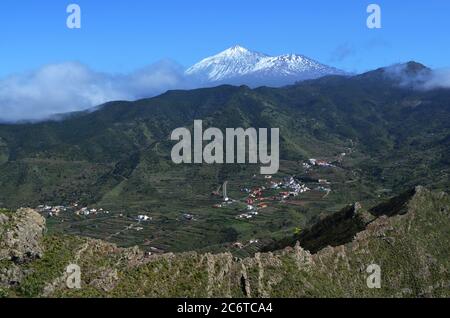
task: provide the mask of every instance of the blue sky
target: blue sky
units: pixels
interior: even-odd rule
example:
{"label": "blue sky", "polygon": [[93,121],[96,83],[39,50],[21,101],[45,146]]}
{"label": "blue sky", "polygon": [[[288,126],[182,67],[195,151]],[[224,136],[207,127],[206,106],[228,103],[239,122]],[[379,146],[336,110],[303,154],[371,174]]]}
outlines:
{"label": "blue sky", "polygon": [[[268,54],[299,53],[348,71],[359,72],[402,61],[415,60],[433,67],[448,67],[450,54],[450,1],[442,0],[333,1],[327,0],[168,0],[161,1],[127,0],[1,0],[0,5],[0,78],[12,73],[31,70],[47,64],[69,61],[78,61],[100,72],[126,73],[165,58],[170,58],[186,66],[235,44]],[[71,3],[78,3],[82,10],[82,30],[71,30],[66,27],[66,6]],[[371,3],[378,3],[382,9],[382,29],[375,30],[366,28],[366,6]]]}
{"label": "blue sky", "polygon": [[[357,73],[397,63],[415,60],[436,69],[434,83],[441,87],[450,87],[450,18],[450,0],[199,0],[0,0],[0,121],[41,120],[56,114],[87,109],[111,100],[133,100],[157,95],[171,89],[189,89],[197,87],[196,83],[184,77],[183,69],[206,57],[238,44],[249,49],[272,55],[298,53],[350,72]],[[367,6],[372,3],[380,4],[382,12],[382,29],[367,29]],[[81,29],[74,30],[67,27],[67,8],[73,2],[81,7]]]}

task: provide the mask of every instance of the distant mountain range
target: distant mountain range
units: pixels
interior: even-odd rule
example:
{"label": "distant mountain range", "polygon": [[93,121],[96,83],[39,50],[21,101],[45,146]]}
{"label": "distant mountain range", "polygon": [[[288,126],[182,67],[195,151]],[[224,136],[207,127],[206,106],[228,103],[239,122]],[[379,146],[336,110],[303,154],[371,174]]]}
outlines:
{"label": "distant mountain range", "polygon": [[204,59],[186,70],[185,74],[195,82],[202,86],[214,86],[220,84],[245,85],[252,87],[267,85],[276,87],[291,84],[298,81],[317,78],[329,75],[346,75],[347,73],[343,71],[320,63],[302,55],[292,54],[288,54],[277,56],[270,56],[262,53],[251,51],[243,47],[236,45],[216,55]]}
{"label": "distant mountain range", "polygon": [[299,81],[313,79],[333,74],[346,75],[343,71],[327,66],[301,55],[290,54],[273,57],[238,46],[234,46],[216,55],[207,58],[188,68],[170,60],[163,60],[127,74],[100,73],[83,64],[67,62],[50,64],[23,74],[0,79],[0,122],[37,121],[57,117],[63,114],[88,109],[104,103],[116,100],[138,100],[144,98],[153,97],[174,89],[192,89],[212,87],[228,84],[238,86],[245,85],[251,88],[263,86],[278,87],[294,84]]}

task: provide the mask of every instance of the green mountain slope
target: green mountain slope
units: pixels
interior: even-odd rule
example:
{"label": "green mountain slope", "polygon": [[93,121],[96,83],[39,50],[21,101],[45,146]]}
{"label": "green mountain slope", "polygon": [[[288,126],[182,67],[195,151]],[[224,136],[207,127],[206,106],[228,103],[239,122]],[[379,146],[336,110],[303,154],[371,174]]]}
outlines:
{"label": "green mountain slope", "polygon": [[[109,240],[122,245],[142,244],[149,236],[160,249],[178,251],[219,245],[227,241],[221,234],[231,228],[237,231],[243,240],[259,237],[279,238],[291,233],[296,226],[304,227],[320,214],[339,210],[350,201],[375,202],[419,184],[441,189],[449,188],[450,90],[419,90],[400,85],[382,69],[352,77],[333,76],[276,89],[223,86],[189,91],[171,91],[158,97],[131,102],[110,102],[92,111],[73,114],[62,121],[30,124],[0,125],[0,206],[15,208],[26,206],[36,207],[40,204],[67,205],[73,202],[111,210],[115,218],[88,220],[70,217],[60,222],[52,221],[49,226],[52,231],[86,235]],[[219,200],[209,195],[224,181],[230,181],[230,196],[242,198],[241,188],[264,184],[265,180],[259,176],[253,178],[260,168],[254,165],[174,165],[170,159],[171,143],[168,138],[174,128],[191,127],[195,119],[203,119],[205,127],[233,127],[280,128],[281,166],[279,178],[292,175],[301,178],[331,180],[333,193],[326,197],[317,193],[296,206],[277,205],[258,221],[244,222],[234,220],[242,206],[218,211],[211,208]],[[154,215],[155,223],[136,235],[113,235],[127,226],[136,215],[148,211]],[[344,151],[347,156],[336,164],[337,169],[305,171],[300,163],[310,158],[322,158],[333,162]],[[187,212],[195,214],[199,221],[180,225],[180,216]],[[419,64],[409,63],[406,68],[408,74],[425,68]],[[120,219],[119,215],[125,215],[126,220]]]}

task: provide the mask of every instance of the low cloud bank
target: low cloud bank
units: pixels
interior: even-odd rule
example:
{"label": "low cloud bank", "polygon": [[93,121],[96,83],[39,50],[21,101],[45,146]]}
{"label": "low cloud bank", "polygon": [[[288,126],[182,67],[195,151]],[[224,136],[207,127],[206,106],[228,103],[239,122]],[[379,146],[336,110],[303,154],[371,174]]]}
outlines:
{"label": "low cloud bank", "polygon": [[45,119],[57,114],[83,110],[114,100],[132,100],[156,95],[171,89],[189,88],[185,79],[182,67],[170,61],[162,61],[129,74],[112,74],[96,72],[82,64],[73,62],[47,65],[35,71],[21,74],[12,75],[0,80],[0,121],[5,122],[30,121],[37,121]]}
{"label": "low cloud bank", "polygon": [[[31,72],[13,75],[0,79],[0,122],[37,121],[57,117],[54,115],[89,109],[109,101],[120,100],[134,100],[157,95],[171,89],[192,89],[200,86],[191,78],[187,78],[182,67],[175,63],[168,60],[164,60],[129,74],[113,74],[97,72],[82,64],[73,62],[47,65]],[[406,64],[399,64],[384,69],[388,75],[398,80],[401,85],[407,86],[415,89],[426,90],[441,88],[450,88],[450,68],[444,69],[431,70],[418,63],[411,62]]]}
{"label": "low cloud bank", "polygon": [[385,70],[390,77],[399,81],[400,85],[410,87],[414,89],[421,90],[446,89],[450,88],[450,68],[444,68],[432,70],[417,63],[412,62],[404,64],[399,64],[388,67]]}
{"label": "low cloud bank", "polygon": [[450,88],[450,68],[446,68],[444,69],[439,69],[432,71],[432,74],[424,84],[424,89],[448,88]]}

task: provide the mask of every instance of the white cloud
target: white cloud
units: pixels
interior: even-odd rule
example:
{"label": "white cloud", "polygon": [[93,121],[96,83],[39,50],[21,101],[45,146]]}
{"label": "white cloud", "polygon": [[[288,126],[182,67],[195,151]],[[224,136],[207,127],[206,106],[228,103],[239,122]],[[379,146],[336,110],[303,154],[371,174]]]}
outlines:
{"label": "white cloud", "polygon": [[450,68],[444,68],[432,70],[424,67],[419,64],[411,62],[411,63],[393,65],[389,67],[385,68],[385,70],[390,77],[398,80],[400,85],[413,88],[419,90],[429,90],[443,88],[445,89],[450,88]]}
{"label": "white cloud", "polygon": [[[111,74],[97,72],[80,63],[71,62],[47,65],[31,72],[12,75],[0,80],[0,122],[37,121],[52,117],[53,115],[88,109],[112,100],[133,100],[157,95],[171,89],[191,89],[199,86],[185,77],[182,67],[166,59],[157,63],[128,74]],[[386,68],[387,73],[400,80],[400,84],[420,89],[450,88],[450,69],[431,70],[419,68],[412,72],[408,71],[407,64],[400,64]]]}
{"label": "white cloud", "polygon": [[425,89],[444,88],[450,88],[450,68],[444,68],[442,69],[433,70],[432,75],[425,83],[424,86]]}
{"label": "white cloud", "polygon": [[182,88],[187,88],[181,67],[169,61],[162,61],[155,64],[126,75],[119,75],[96,72],[83,64],[72,62],[47,65],[37,70],[27,73],[12,75],[0,80],[0,120],[12,122],[20,120],[29,120],[33,121],[45,119],[55,114],[84,110],[112,100],[130,100],[157,95],[169,89]]}

